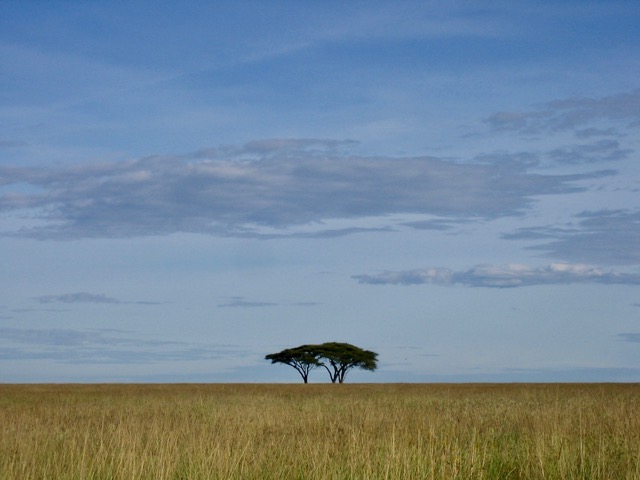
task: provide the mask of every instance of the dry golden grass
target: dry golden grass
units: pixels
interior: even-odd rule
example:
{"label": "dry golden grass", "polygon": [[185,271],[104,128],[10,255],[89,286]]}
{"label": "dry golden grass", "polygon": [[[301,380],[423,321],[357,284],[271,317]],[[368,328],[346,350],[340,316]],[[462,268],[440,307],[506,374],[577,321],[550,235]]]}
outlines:
{"label": "dry golden grass", "polygon": [[0,385],[0,479],[10,479],[367,479],[640,479],[640,385],[621,384],[601,385],[432,385],[426,384],[380,385],[213,385]]}

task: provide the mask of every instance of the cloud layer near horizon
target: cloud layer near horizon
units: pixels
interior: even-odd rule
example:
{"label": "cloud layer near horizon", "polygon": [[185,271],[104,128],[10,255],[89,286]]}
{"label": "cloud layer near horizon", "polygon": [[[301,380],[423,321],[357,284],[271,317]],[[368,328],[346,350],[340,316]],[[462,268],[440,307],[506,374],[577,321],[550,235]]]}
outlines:
{"label": "cloud layer near horizon", "polygon": [[429,268],[398,271],[388,271],[377,274],[363,274],[353,276],[359,283],[377,285],[408,285],[433,284],[442,286],[461,285],[469,287],[508,288],[538,285],[549,285],[581,283],[617,284],[640,285],[640,275],[615,272],[607,272],[595,267],[582,264],[554,263],[543,267],[533,267],[517,264],[513,264],[501,266],[485,265],[479,265],[464,271],[455,271],[445,268]]}

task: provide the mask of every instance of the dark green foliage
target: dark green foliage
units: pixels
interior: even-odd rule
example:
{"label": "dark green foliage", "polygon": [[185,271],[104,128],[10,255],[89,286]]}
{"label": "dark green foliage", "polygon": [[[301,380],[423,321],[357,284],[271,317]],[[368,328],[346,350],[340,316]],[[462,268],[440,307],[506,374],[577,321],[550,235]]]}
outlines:
{"label": "dark green foliage", "polygon": [[308,383],[308,377],[311,369],[321,366],[322,364],[318,359],[318,355],[310,348],[311,346],[304,345],[299,347],[283,350],[280,352],[266,355],[264,359],[270,360],[272,364],[281,363],[291,366],[299,372],[303,379],[304,383]]}
{"label": "dark green foliage", "polygon": [[377,353],[359,348],[353,345],[346,343],[329,342],[316,346],[315,352],[323,359],[322,365],[328,372],[333,383],[338,382],[343,383],[347,372],[353,368],[360,368],[365,370],[374,371],[377,367]]}
{"label": "dark green foliage", "polygon": [[377,353],[357,347],[347,343],[330,342],[316,345],[304,345],[272,354],[266,355],[265,359],[275,363],[282,363],[294,367],[301,375],[305,383],[307,383],[310,370],[320,366],[324,367],[329,374],[332,383],[343,383],[348,371],[354,368],[360,368],[365,370],[374,371],[377,367]]}

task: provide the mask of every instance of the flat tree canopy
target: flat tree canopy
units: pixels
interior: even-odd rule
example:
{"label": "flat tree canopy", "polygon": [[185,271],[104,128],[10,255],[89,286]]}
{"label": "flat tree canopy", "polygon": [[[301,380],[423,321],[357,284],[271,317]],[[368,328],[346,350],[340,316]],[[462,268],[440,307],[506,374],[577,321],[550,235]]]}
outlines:
{"label": "flat tree canopy", "polygon": [[346,343],[330,342],[315,346],[315,351],[324,361],[320,364],[328,371],[332,383],[338,382],[343,383],[346,376],[347,372],[353,368],[360,368],[365,370],[374,371],[377,367],[377,353],[367,350],[362,349],[356,346]]}
{"label": "flat tree canopy", "polygon": [[303,379],[304,383],[308,383],[308,379],[310,370],[322,365],[318,359],[318,354],[313,351],[312,346],[306,345],[283,350],[280,352],[266,355],[264,359],[270,360],[272,364],[279,363],[285,364],[291,366],[296,369]]}
{"label": "flat tree canopy", "polygon": [[281,363],[291,366],[296,369],[303,379],[304,383],[308,383],[309,373],[313,368],[324,367],[329,374],[332,383],[343,383],[348,371],[354,368],[360,368],[365,370],[374,371],[377,367],[377,353],[346,343],[329,342],[324,344],[304,345],[284,350],[280,352],[266,355],[265,359],[275,363]]}

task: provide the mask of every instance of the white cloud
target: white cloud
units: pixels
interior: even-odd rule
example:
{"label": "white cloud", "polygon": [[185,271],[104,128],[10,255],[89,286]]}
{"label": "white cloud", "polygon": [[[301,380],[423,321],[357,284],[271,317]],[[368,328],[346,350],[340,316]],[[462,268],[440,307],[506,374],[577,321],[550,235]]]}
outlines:
{"label": "white cloud", "polygon": [[360,283],[378,285],[403,285],[432,284],[444,286],[448,286],[457,284],[470,287],[507,288],[540,285],[583,283],[620,284],[640,285],[640,274],[633,274],[614,272],[607,272],[597,267],[583,264],[553,263],[543,267],[533,267],[519,264],[497,265],[479,265],[464,271],[455,271],[445,268],[429,268],[399,271],[389,271],[376,274],[364,274],[352,276]]}

